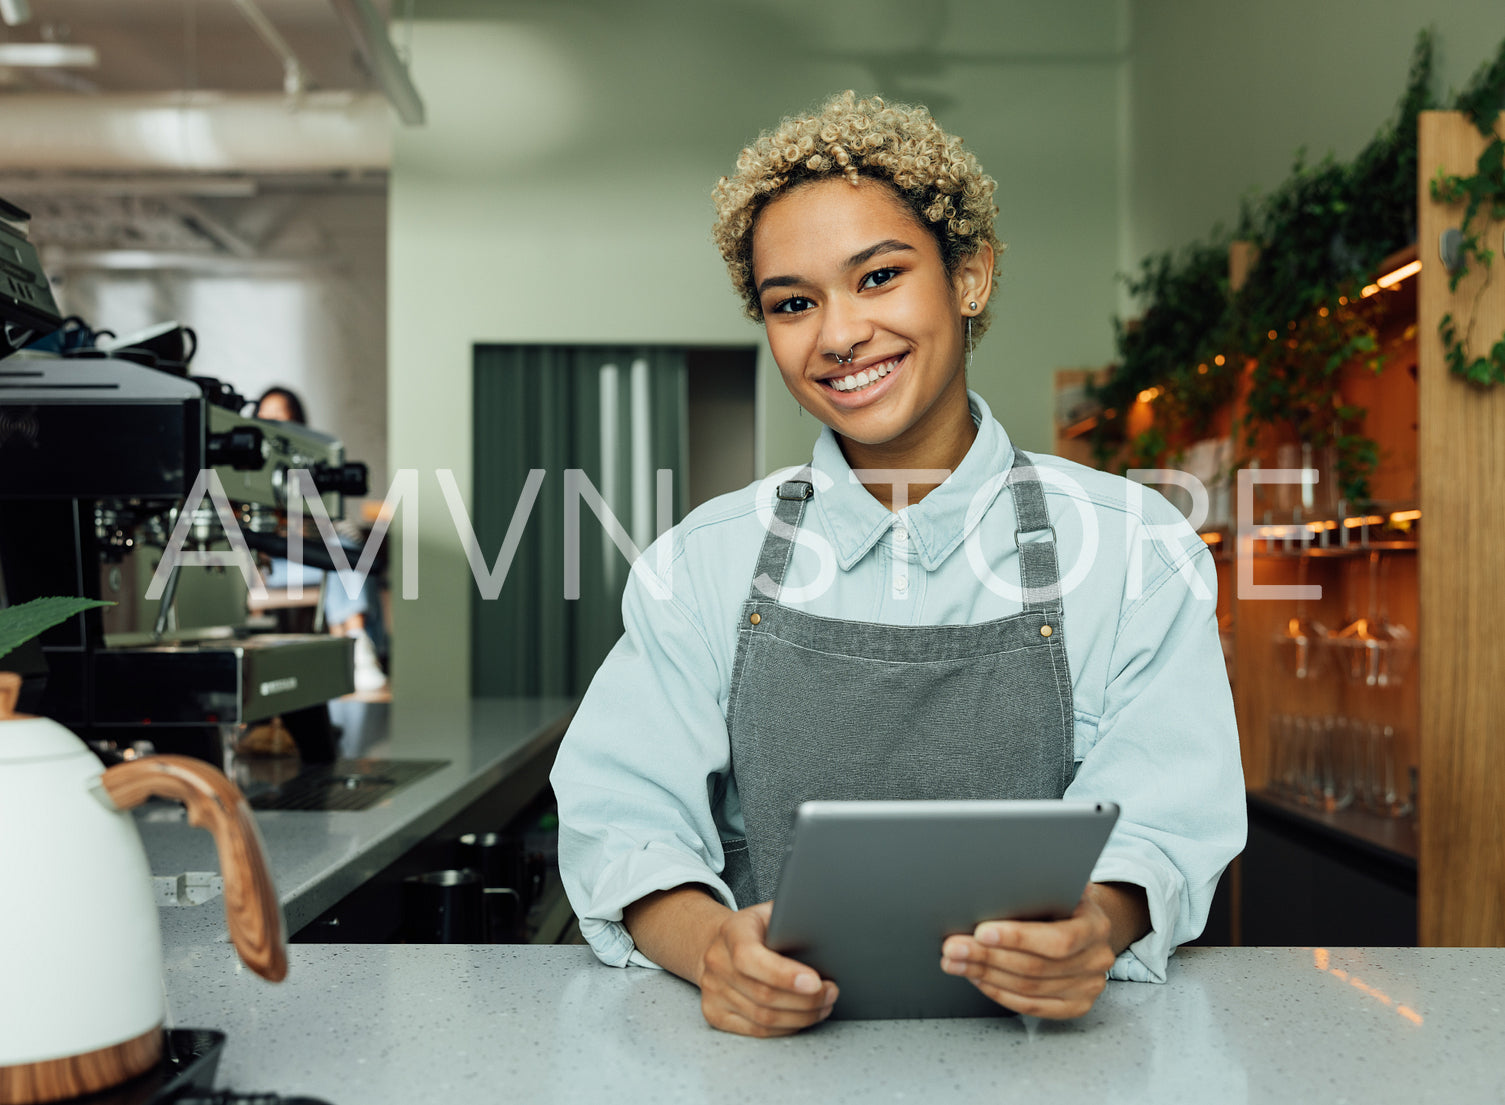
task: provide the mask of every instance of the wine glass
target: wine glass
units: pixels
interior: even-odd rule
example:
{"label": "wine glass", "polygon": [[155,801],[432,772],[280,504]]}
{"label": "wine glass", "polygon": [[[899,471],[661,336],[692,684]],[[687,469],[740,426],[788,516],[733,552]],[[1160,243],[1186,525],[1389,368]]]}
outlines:
{"label": "wine glass", "polygon": [[[1328,637],[1328,631],[1324,625],[1308,616],[1306,609],[1306,602],[1304,598],[1297,600],[1294,616],[1288,620],[1284,633],[1277,636],[1277,643],[1290,650],[1289,668],[1296,679],[1312,678],[1314,674],[1311,662],[1313,646]],[[1298,587],[1305,588],[1309,558],[1302,556],[1298,563]]]}
{"label": "wine glass", "polygon": [[1407,627],[1391,621],[1388,616],[1388,578],[1390,562],[1387,558],[1381,562],[1377,582],[1373,569],[1374,563],[1380,559],[1378,553],[1371,553],[1371,586],[1370,603],[1375,615],[1371,628],[1374,644],[1370,649],[1365,681],[1370,686],[1384,687],[1398,685],[1406,672],[1414,652],[1414,638]]}
{"label": "wine glass", "polygon": [[1368,557],[1367,602],[1364,615],[1354,617],[1348,624],[1329,637],[1327,642],[1340,669],[1351,681],[1373,687],[1397,686],[1408,668],[1414,640],[1408,627],[1389,621],[1384,584],[1388,577],[1388,564],[1378,550],[1371,550]]}

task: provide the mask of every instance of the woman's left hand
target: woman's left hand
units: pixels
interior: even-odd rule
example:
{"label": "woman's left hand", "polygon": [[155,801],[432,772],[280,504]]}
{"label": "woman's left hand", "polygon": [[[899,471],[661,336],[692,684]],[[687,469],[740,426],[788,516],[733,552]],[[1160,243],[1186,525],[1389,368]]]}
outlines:
{"label": "woman's left hand", "polygon": [[1053,1019],[1070,1019],[1086,1013],[1106,986],[1106,974],[1120,950],[1149,930],[1143,889],[1119,884],[1090,884],[1070,918],[1053,922],[990,921],[980,924],[971,936],[950,936],[943,945],[941,968],[950,974],[966,977],[992,1000],[1018,1012]]}

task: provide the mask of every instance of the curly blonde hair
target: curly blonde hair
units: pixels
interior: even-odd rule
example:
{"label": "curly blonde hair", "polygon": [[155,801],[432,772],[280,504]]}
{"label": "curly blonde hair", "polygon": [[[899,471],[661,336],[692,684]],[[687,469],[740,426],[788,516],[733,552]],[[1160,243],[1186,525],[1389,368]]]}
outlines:
{"label": "curly blonde hair", "polygon": [[[1003,249],[994,232],[996,181],[985,174],[961,139],[942,130],[924,106],[886,103],[879,96],[860,100],[852,90],[833,95],[812,114],[786,117],[775,130],[765,132],[738,156],[735,175],[721,178],[712,192],[717,215],[713,235],[749,318],[761,322],[763,316],[752,273],[752,238],[758,215],[769,202],[799,185],[841,174],[855,184],[862,177],[886,182],[936,240],[948,273],[985,243],[994,248],[994,276]],[[985,334],[991,318],[987,309],[972,319],[973,341]]]}

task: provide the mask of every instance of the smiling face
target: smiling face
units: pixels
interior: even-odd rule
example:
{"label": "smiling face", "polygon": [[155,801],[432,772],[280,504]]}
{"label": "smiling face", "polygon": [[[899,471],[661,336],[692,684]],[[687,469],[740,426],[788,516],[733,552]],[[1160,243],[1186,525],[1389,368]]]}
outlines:
{"label": "smiling face", "polygon": [[955,467],[975,435],[965,395],[965,317],[985,309],[991,285],[992,251],[986,246],[948,274],[935,239],[887,184],[865,178],[855,184],[841,177],[800,185],[769,203],[759,215],[752,239],[752,263],[771,350],[787,386],[801,406],[838,434],[853,467]]}

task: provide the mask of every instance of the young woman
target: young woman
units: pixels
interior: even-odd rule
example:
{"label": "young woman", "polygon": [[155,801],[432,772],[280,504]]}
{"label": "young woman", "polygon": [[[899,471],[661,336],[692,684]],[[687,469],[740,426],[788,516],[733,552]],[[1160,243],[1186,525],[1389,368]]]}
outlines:
{"label": "young woman", "polygon": [[1078,798],[1118,801],[1123,813],[1073,917],[1053,923],[990,922],[937,948],[937,969],[968,978],[993,1000],[1021,1012],[1062,1019],[1086,1012],[1110,977],[1162,981],[1173,947],[1200,933],[1219,874],[1244,843],[1243,791],[1233,710],[1216,631],[1213,573],[1206,547],[1164,499],[1116,477],[1017,449],[965,378],[972,346],[986,329],[997,259],[992,179],[925,111],[844,94],[760,137],[716,188],[716,239],[749,315],[762,322],[787,389],[824,427],[808,467],[714,500],[693,512],[635,565],[624,600],[625,634],[597,674],[565,739],[552,777],[561,810],[561,869],[583,932],[605,963],[663,966],[700,986],[704,1017],[717,1028],[758,1036],[789,1034],[829,1016],[838,988],[763,943],[792,811],[807,798]]}
{"label": "young woman", "polygon": [[[323,597],[325,622],[329,632],[336,636],[350,636],[356,639],[354,680],[357,692],[372,692],[384,689],[388,681],[378,656],[387,652],[387,636],[382,612],[378,580],[367,576],[356,599],[352,600],[337,580],[332,580]],[[307,425],[305,409],[299,395],[287,387],[275,386],[266,390],[257,401],[255,417],[267,421],[284,421]],[[306,565],[295,568],[284,558],[272,558],[264,577],[266,585],[273,588],[287,588],[296,576],[304,587],[318,589],[325,574],[322,570]],[[343,521],[336,526],[345,528],[350,539],[361,537],[352,526]]]}

